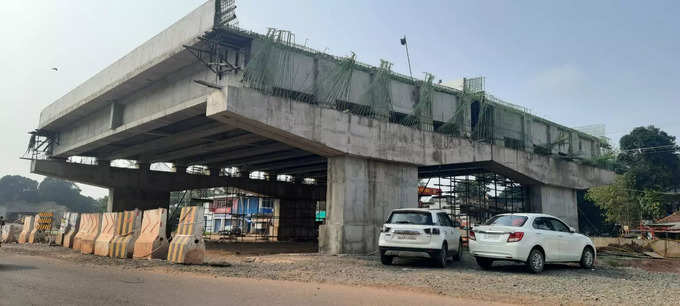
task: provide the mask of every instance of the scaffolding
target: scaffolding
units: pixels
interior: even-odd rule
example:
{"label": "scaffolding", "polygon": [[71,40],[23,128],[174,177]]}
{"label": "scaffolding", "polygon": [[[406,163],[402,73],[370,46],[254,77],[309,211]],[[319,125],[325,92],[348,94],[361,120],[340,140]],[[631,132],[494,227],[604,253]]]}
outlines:
{"label": "scaffolding", "polygon": [[[496,214],[525,212],[528,210],[527,199],[527,188],[520,184],[510,179],[494,173],[482,173],[470,175],[450,176],[443,173],[423,180],[427,183],[423,187],[432,186],[439,191],[426,202],[419,201],[419,207],[447,210],[453,219],[458,221],[468,229],[473,225],[482,223]],[[420,198],[426,197],[421,192]]]}

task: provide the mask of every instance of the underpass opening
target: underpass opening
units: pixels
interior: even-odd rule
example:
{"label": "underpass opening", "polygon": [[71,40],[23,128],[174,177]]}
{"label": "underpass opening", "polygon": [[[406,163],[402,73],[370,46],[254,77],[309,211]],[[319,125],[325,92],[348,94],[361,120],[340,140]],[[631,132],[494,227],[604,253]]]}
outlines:
{"label": "underpass opening", "polygon": [[480,224],[496,214],[529,212],[528,195],[528,187],[511,179],[495,173],[482,171],[461,175],[456,175],[443,171],[439,173],[430,171],[429,177],[420,177],[418,196],[418,206],[423,208],[440,209],[446,210],[455,222],[467,232],[472,226]]}

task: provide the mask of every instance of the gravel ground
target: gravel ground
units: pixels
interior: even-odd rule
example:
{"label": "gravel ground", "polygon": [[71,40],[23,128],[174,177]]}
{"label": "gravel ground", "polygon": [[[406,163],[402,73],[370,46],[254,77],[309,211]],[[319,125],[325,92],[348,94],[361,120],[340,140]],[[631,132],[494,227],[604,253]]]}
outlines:
{"label": "gravel ground", "polygon": [[444,269],[430,268],[427,261],[412,259],[397,259],[394,266],[382,266],[376,256],[330,256],[315,254],[278,254],[258,256],[238,255],[231,253],[208,252],[208,265],[196,266],[175,265],[159,260],[129,260],[83,255],[68,249],[43,245],[24,245],[11,244],[0,247],[0,254],[7,253],[49,257],[78,262],[86,265],[103,266],[167,273],[192,273],[198,276],[223,277],[239,277],[344,284],[360,286],[386,287],[498,302],[525,304],[573,304],[677,305],[680,294],[680,274],[652,272],[625,266],[625,262],[609,258],[600,260],[594,270],[584,270],[575,265],[549,265],[543,273],[538,275],[528,274],[522,265],[498,263],[489,271],[481,271],[467,254],[461,262],[454,262]]}

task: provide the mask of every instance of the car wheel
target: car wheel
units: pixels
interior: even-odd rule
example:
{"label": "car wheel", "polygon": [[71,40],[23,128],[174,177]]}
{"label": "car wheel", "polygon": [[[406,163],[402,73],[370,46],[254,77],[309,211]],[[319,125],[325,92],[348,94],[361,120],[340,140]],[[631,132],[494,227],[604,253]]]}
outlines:
{"label": "car wheel", "polygon": [[456,261],[460,261],[463,255],[463,245],[462,240],[459,240],[458,244],[458,248],[456,254],[453,255],[453,260]]}
{"label": "car wheel", "polygon": [[545,262],[545,258],[543,252],[541,252],[539,248],[535,248],[533,249],[532,249],[529,255],[528,259],[526,263],[528,268],[530,272],[535,273],[539,273],[543,271]]}
{"label": "car wheel", "polygon": [[485,270],[490,269],[493,263],[493,260],[489,259],[490,258],[476,257],[476,261],[479,267]]}
{"label": "car wheel", "polygon": [[431,255],[433,263],[436,267],[438,267],[442,268],[446,266],[448,254],[448,247],[446,243],[445,242],[442,246],[441,250],[438,252],[436,252]]}
{"label": "car wheel", "polygon": [[386,251],[381,250],[380,253],[380,258],[383,265],[392,265],[394,256],[388,255],[386,255]]}
{"label": "car wheel", "polygon": [[585,269],[589,269],[593,267],[594,263],[595,257],[593,250],[589,247],[585,247],[582,253],[582,256],[580,262],[580,266]]}

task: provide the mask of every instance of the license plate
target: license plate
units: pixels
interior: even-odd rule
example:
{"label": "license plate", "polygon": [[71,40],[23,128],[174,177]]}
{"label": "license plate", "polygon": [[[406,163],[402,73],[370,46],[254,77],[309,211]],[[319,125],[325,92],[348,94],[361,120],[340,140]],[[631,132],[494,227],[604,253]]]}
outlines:
{"label": "license plate", "polygon": [[416,240],[416,237],[413,235],[397,235],[397,239],[404,240]]}
{"label": "license plate", "polygon": [[482,239],[494,241],[499,240],[500,236],[499,234],[483,234],[483,238]]}

